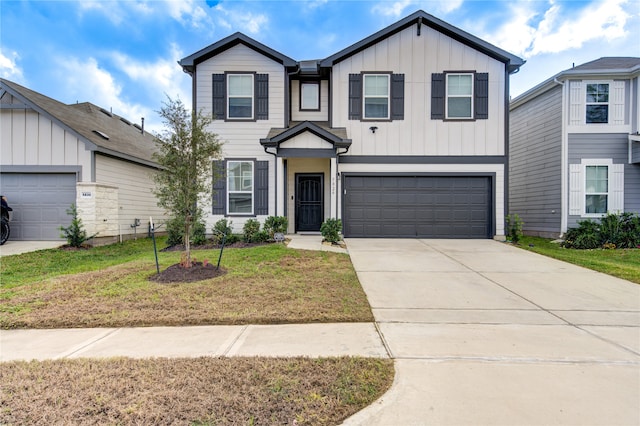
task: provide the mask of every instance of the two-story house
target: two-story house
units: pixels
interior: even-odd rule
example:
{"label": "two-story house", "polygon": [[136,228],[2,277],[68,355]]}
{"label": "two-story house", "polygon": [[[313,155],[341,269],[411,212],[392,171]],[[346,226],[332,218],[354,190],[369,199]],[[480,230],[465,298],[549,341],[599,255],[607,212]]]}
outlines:
{"label": "two-story house", "polygon": [[511,212],[519,214],[524,221],[524,229],[527,234],[551,237],[558,237],[582,220],[600,218],[608,212],[640,212],[640,138],[638,134],[640,115],[638,100],[640,96],[640,57],[604,57],[561,72],[514,99],[510,105],[510,186],[509,207]]}
{"label": "two-story house", "polygon": [[215,190],[207,226],[222,218],[230,219],[238,232],[248,217],[261,219],[272,214],[289,217],[289,232],[317,232],[325,218],[341,218],[345,237],[491,238],[504,234],[508,165],[508,109],[509,75],[523,66],[523,60],[424,12],[420,11],[324,59],[297,61],[238,32],[178,61],[193,80],[193,108],[216,116],[211,129],[224,141],[224,159],[214,165],[224,172],[224,178],[214,183]]}

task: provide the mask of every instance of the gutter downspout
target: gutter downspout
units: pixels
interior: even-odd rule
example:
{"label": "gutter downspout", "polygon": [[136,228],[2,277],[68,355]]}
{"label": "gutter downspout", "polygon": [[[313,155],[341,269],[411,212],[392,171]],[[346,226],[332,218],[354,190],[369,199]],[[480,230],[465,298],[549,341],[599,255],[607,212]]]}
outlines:
{"label": "gutter downspout", "polygon": [[568,117],[568,86],[554,77],[553,81],[562,87],[562,98],[561,105],[562,109],[561,118],[561,195],[561,227],[559,237],[562,237],[566,232],[568,228],[568,199],[569,195],[567,191],[568,187],[568,136],[566,132],[566,125]]}
{"label": "gutter downspout", "polygon": [[343,152],[338,152],[338,149],[336,149],[336,177],[339,184],[339,193],[336,194],[336,203],[339,203],[336,207],[336,213],[340,212],[340,220],[343,216],[343,212],[341,211],[342,205],[340,201],[343,194],[343,182],[340,176],[340,167],[339,169],[340,161],[340,156],[344,154],[348,153],[350,146],[347,146]]}

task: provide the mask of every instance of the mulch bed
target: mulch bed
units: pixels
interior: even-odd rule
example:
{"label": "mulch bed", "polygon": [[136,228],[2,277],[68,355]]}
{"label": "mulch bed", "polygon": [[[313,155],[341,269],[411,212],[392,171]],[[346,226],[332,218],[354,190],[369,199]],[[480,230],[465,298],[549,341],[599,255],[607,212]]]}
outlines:
{"label": "mulch bed", "polygon": [[154,275],[149,278],[152,281],[161,283],[194,282],[214,278],[226,274],[226,270],[222,268],[218,269],[212,264],[204,264],[201,262],[195,262],[192,267],[187,268],[178,263],[170,266],[158,274]]}

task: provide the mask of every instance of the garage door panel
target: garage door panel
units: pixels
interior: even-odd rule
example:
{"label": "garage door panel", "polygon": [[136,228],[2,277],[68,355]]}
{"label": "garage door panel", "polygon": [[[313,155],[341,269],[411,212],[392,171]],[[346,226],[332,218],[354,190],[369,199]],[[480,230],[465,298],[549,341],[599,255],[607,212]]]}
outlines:
{"label": "garage door panel", "polygon": [[11,227],[11,240],[61,240],[59,226],[67,226],[72,221],[66,211],[76,200],[76,175],[71,173],[1,173],[0,178],[0,184],[2,188],[2,193],[8,197],[10,205],[13,209]]}
{"label": "garage door panel", "polygon": [[491,181],[489,177],[471,176],[345,176],[344,183],[346,194],[344,200],[344,234],[349,237],[392,237],[457,238],[488,238],[491,227]]}

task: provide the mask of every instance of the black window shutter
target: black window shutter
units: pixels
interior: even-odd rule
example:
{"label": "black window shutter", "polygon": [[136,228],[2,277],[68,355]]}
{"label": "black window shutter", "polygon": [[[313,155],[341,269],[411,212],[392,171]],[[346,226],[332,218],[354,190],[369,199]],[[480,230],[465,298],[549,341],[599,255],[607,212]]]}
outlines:
{"label": "black window shutter", "polygon": [[255,215],[268,215],[269,197],[269,177],[268,175],[269,161],[256,161],[255,166],[255,186],[254,190],[255,198]]}
{"label": "black window shutter", "polygon": [[474,92],[474,103],[475,119],[488,119],[488,73],[475,73]]}
{"label": "black window shutter", "polygon": [[445,119],[445,73],[432,73],[431,96],[431,119],[441,120]]}
{"label": "black window shutter", "polygon": [[269,108],[268,83],[269,74],[255,74],[255,100],[256,120],[268,120],[269,116],[268,112]]}
{"label": "black window shutter", "polygon": [[212,214],[221,215],[226,214],[226,189],[227,181],[225,164],[225,161],[213,161],[213,179],[214,177],[213,185]]}
{"label": "black window shutter", "polygon": [[404,120],[404,74],[392,74],[391,79],[391,120]]}
{"label": "black window shutter", "polygon": [[225,74],[213,74],[213,84],[212,88],[213,98],[213,109],[214,119],[224,120],[226,117],[226,81]]}
{"label": "black window shutter", "polygon": [[362,117],[362,74],[349,74],[349,120],[360,120]]}

